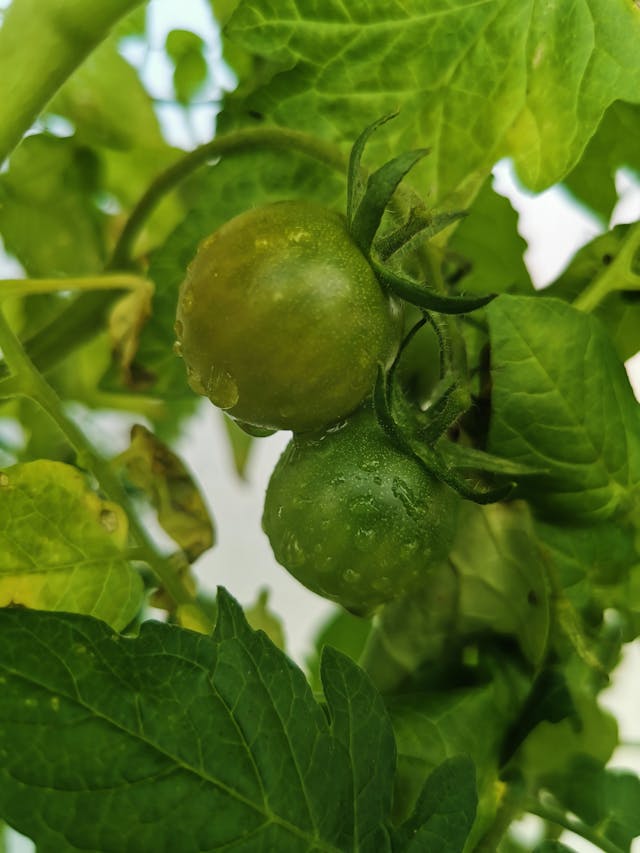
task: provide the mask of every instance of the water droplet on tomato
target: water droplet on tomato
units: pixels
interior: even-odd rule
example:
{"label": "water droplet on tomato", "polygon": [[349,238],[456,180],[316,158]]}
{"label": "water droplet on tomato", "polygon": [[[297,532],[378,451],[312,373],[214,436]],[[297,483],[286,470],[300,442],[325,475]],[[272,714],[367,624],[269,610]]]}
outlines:
{"label": "water droplet on tomato", "polygon": [[199,373],[191,367],[187,365],[187,380],[189,385],[195,393],[205,396],[207,395],[207,390]]}
{"label": "water droplet on tomato", "polygon": [[215,405],[224,410],[231,409],[237,404],[239,397],[238,387],[236,382],[229,372],[223,369],[212,367],[206,389],[206,394]]}
{"label": "water droplet on tomato", "polygon": [[181,301],[181,309],[183,314],[187,314],[191,312],[193,308],[194,304],[194,299],[193,294],[191,290],[186,290],[183,295]]}
{"label": "water droplet on tomato", "polygon": [[179,357],[182,357],[182,343],[178,340],[176,340],[173,345],[173,350],[175,354]]}
{"label": "water droplet on tomato", "polygon": [[356,532],[355,539],[355,545],[360,550],[368,550],[374,544],[376,536],[376,530],[369,528],[361,528]]}
{"label": "water droplet on tomato", "polygon": [[293,570],[299,567],[304,563],[305,555],[301,545],[293,533],[286,533],[283,543],[284,566],[290,570]]}
{"label": "water droplet on tomato", "polygon": [[360,580],[360,573],[352,569],[346,569],[343,575],[343,579],[346,583],[351,584],[355,583]]}

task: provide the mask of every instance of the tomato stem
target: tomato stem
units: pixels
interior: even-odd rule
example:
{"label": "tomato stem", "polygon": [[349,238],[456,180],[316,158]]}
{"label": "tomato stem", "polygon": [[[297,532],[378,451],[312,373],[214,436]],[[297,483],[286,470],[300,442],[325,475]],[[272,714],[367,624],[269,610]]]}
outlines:
{"label": "tomato stem", "polygon": [[121,233],[108,265],[109,270],[127,267],[130,263],[133,246],[142,226],[162,198],[190,174],[208,161],[230,153],[238,153],[258,147],[266,147],[288,151],[295,150],[341,172],[345,171],[347,160],[338,146],[322,141],[310,134],[279,127],[267,127],[237,131],[215,138],[186,154],[160,174],[151,184],[134,208]]}
{"label": "tomato stem", "polygon": [[585,312],[591,312],[612,292],[624,290],[640,291],[640,274],[638,273],[640,249],[640,221],[632,227],[627,234],[618,253],[614,259],[600,275],[596,277],[574,301],[573,306]]}
{"label": "tomato stem", "polygon": [[[275,127],[237,131],[218,137],[186,154],[155,179],[133,209],[120,235],[107,266],[107,270],[114,271],[131,267],[132,261],[131,255],[137,235],[162,198],[190,174],[209,161],[223,155],[233,155],[256,148],[268,147],[278,150],[296,150],[340,172],[345,172],[347,161],[338,146],[319,140],[311,134]],[[81,293],[75,301],[52,322],[46,326],[27,343],[27,350],[36,367],[44,371],[50,370],[64,358],[93,337],[96,332],[96,321],[104,316],[115,298],[113,291],[96,288],[95,292]],[[0,379],[7,374],[7,366],[0,362]]]}
{"label": "tomato stem", "polygon": [[135,290],[152,286],[150,281],[140,276],[128,273],[115,274],[73,278],[44,278],[6,279],[0,280],[0,300],[10,297],[20,297],[28,295],[54,293],[64,291],[128,290]]}
{"label": "tomato stem", "polygon": [[119,18],[140,4],[141,0],[112,0],[108,3],[88,3],[77,0],[21,0],[11,3],[5,14],[0,31],[0,79],[12,82],[4,88],[0,111],[0,164],[8,156],[42,110],[71,73],[104,38]]}
{"label": "tomato stem", "polygon": [[531,814],[535,815],[550,823],[554,823],[563,828],[580,836],[605,853],[623,853],[622,849],[615,844],[606,837],[576,817],[571,816],[562,809],[550,801],[542,802],[532,797],[526,799],[522,804],[523,809]]}
{"label": "tomato stem", "polygon": [[[13,372],[13,378],[19,394],[36,402],[58,426],[76,453],[79,464],[91,472],[106,495],[124,509],[128,516],[131,533],[138,543],[141,557],[155,572],[168,593],[177,605],[189,605],[196,608],[194,598],[174,571],[168,559],[159,553],[139,520],[123,487],[113,471],[109,462],[97,453],[85,435],[65,412],[62,402],[54,390],[32,363],[19,341],[0,310],[0,347],[8,364]],[[201,613],[201,624],[212,627],[207,617]]]}

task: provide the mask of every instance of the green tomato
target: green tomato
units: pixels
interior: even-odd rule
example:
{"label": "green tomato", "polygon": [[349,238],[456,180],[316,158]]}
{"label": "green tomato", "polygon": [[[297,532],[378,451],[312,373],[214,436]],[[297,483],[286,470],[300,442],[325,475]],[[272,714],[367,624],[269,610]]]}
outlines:
{"label": "green tomato", "polygon": [[270,540],[275,557],[293,576],[313,591],[344,606],[352,612],[363,616],[401,595],[428,582],[432,572],[447,555],[455,532],[458,495],[428,472],[419,461],[394,445],[379,425],[371,409],[361,409],[342,426],[316,439],[295,435],[274,469],[267,491],[262,526]]}
{"label": "green tomato", "polygon": [[401,335],[401,314],[397,303],[381,288],[368,262],[350,236],[344,217],[317,205],[302,201],[285,201],[250,210],[229,221],[202,243],[181,287],[176,324],[178,348],[186,361],[189,385],[238,420],[263,429],[320,430],[351,413],[372,390],[379,363],[387,367],[396,353]]}

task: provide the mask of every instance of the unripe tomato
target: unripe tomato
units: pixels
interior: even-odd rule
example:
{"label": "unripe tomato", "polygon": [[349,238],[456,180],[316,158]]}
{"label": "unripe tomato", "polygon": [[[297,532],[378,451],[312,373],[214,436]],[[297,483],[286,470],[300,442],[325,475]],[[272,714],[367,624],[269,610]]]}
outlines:
{"label": "unripe tomato", "polygon": [[302,431],[323,429],[353,411],[373,388],[378,364],[388,366],[397,349],[402,330],[399,306],[380,286],[369,264],[349,235],[344,217],[313,203],[287,200],[245,212],[225,224],[202,243],[181,287],[176,326],[179,348],[186,362],[190,386],[236,419],[258,427]]}
{"label": "unripe tomato", "polygon": [[277,561],[309,589],[339,603],[352,612],[363,615],[430,580],[430,572],[446,557],[454,536],[459,496],[431,474],[414,458],[395,446],[383,431],[370,409],[361,409],[342,426],[317,439],[295,435],[274,469],[266,494],[263,523]]}

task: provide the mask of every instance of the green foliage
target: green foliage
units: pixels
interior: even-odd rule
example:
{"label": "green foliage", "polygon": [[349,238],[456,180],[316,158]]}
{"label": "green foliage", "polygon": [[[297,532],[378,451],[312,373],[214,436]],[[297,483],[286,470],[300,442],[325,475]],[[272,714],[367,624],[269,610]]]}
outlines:
{"label": "green foliage", "polygon": [[[617,721],[600,698],[628,644],[640,635],[640,414],[623,363],[640,351],[640,223],[610,225],[620,168],[640,175],[640,14],[633,0],[487,0],[209,0],[225,61],[238,78],[235,91],[217,95],[216,45],[186,21],[158,42],[152,5],[129,0],[13,0],[0,17],[0,128],[0,236],[15,275],[0,284],[0,821],[33,839],[39,853],[237,850],[294,853],[530,853],[511,825],[526,812],[543,820],[536,853],[571,853],[560,833],[569,829],[606,853],[628,853],[640,832],[640,780],[608,765],[620,741]],[[341,315],[326,264],[340,262],[343,249],[321,252],[314,296],[324,309],[287,326],[314,257],[293,277],[287,294],[273,281],[266,352],[246,319],[257,303],[251,262],[258,235],[205,270],[195,310],[207,345],[234,335],[255,391],[273,393],[262,372],[268,357],[285,351],[284,404],[304,400],[296,428],[322,427],[294,437],[274,475],[264,516],[278,558],[314,589],[368,618],[336,608],[317,636],[304,674],[284,653],[288,613],[271,613],[262,565],[249,567],[261,580],[246,614],[224,589],[215,600],[199,589],[191,565],[215,545],[215,509],[175,450],[197,405],[175,345],[179,289],[202,242],[239,214],[289,199],[339,223],[376,293],[382,289],[406,337],[392,364],[397,340],[379,359],[381,337],[356,307]],[[560,184],[599,219],[604,231],[579,251],[549,288],[533,289],[516,212],[492,187],[492,168],[508,156],[527,192]],[[174,148],[147,85],[151,62],[166,69],[167,106],[191,131],[196,105],[217,129],[215,138],[188,152]],[[221,415],[235,471],[247,481],[254,442],[284,422]],[[357,322],[374,355],[367,382],[337,416],[322,404],[339,385],[354,386],[360,353],[349,330]],[[232,316],[214,296],[222,268],[246,260]],[[203,370],[203,387],[220,377]],[[348,352],[332,372],[336,351]]]}
{"label": "green foliage", "polygon": [[100,271],[106,259],[102,225],[105,216],[96,208],[92,198],[99,185],[98,162],[92,149],[79,145],[74,138],[59,138],[46,134],[38,134],[27,138],[10,160],[8,172],[0,176],[0,227],[6,249],[14,254],[30,276],[67,276]]}
{"label": "green foliage", "polygon": [[[131,844],[143,852],[175,845],[185,853],[235,844],[239,849],[326,850],[391,850],[385,819],[389,812],[395,747],[387,712],[364,674],[338,652],[325,650],[321,668],[328,716],[314,700],[301,672],[260,633],[252,633],[234,600],[220,592],[216,630],[211,638],[154,623],[144,624],[137,639],[119,637],[97,621],[82,617],[7,610],[1,613],[3,644],[0,658],[4,692],[0,747],[5,758],[0,804],[12,824],[35,838],[41,850],[118,849]],[[442,771],[425,792],[409,833],[440,831],[453,842],[446,850],[460,850],[453,840],[465,837],[464,826],[447,824],[446,817],[456,770],[469,780],[455,795],[456,808],[473,815],[474,789],[467,764]],[[415,849],[402,843],[393,850]],[[39,817],[46,804],[48,820]]]}
{"label": "green foliage", "polygon": [[9,605],[41,609],[87,613],[111,623],[116,629],[122,629],[134,618],[141,604],[142,585],[139,577],[129,563],[126,552],[128,521],[120,506],[102,500],[88,488],[84,477],[71,466],[42,460],[9,467],[0,472],[0,516],[4,521],[0,534],[2,561],[0,568],[0,599],[3,606]]}
{"label": "green foliage", "polygon": [[[636,61],[640,22],[631,4],[618,0],[614,15],[607,0],[593,0],[555,8],[537,0],[516,4],[504,2],[470,5],[463,0],[432,4],[427,11],[419,0],[401,4],[378,0],[350,8],[334,1],[325,5],[321,19],[312,0],[240,2],[227,26],[227,36],[244,50],[286,67],[257,89],[249,100],[250,108],[278,123],[331,136],[338,122],[342,131],[339,138],[353,139],[367,122],[400,106],[402,111],[397,124],[386,138],[384,156],[400,148],[427,147],[447,155],[427,158],[417,186],[436,205],[463,206],[472,198],[491,165],[502,156],[513,156],[524,182],[539,190],[562,178],[574,166],[607,107],[616,99],[637,100],[639,72]],[[567,32],[572,32],[572,48],[567,47]]]}
{"label": "green foliage", "polygon": [[206,82],[208,74],[208,67],[203,53],[205,45],[203,40],[196,34],[188,30],[176,29],[168,34],[165,45],[166,52],[174,63],[173,84],[176,97],[179,102],[184,105],[188,104]]}
{"label": "green foliage", "polygon": [[560,514],[567,519],[582,522],[601,520],[637,512],[640,483],[640,415],[628,378],[608,336],[598,321],[556,300],[502,296],[488,308],[491,340],[491,367],[493,384],[490,447],[493,453],[546,472],[521,484],[521,491],[541,514]]}

